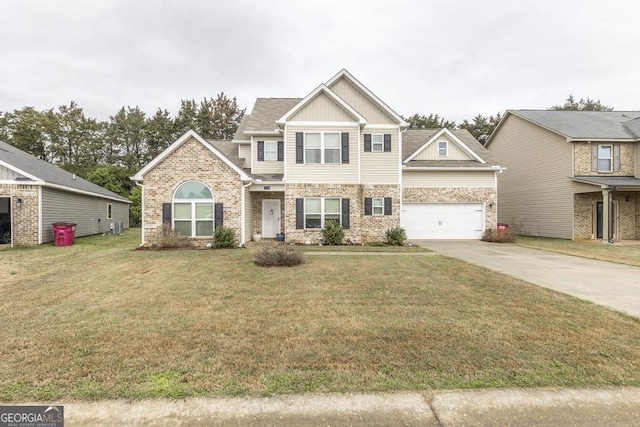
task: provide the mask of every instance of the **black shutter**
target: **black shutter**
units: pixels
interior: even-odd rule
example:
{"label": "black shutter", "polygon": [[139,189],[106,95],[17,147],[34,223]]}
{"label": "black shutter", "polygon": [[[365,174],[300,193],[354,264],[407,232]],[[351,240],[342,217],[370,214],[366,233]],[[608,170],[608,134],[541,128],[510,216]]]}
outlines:
{"label": "black shutter", "polygon": [[304,161],[304,151],[303,147],[304,141],[304,134],[301,132],[296,132],[296,163],[303,163]]}
{"label": "black shutter", "polygon": [[215,206],[214,211],[215,209],[214,218],[214,228],[219,226],[223,226],[223,203],[215,203]]}
{"label": "black shutter", "polygon": [[350,199],[346,198],[342,198],[342,216],[341,220],[343,229],[349,229],[350,227]]}
{"label": "black shutter", "polygon": [[349,133],[342,133],[341,136],[342,158],[342,163],[344,164],[348,164],[349,162]]}
{"label": "black shutter", "polygon": [[364,215],[372,215],[372,198],[365,198],[365,210]]}
{"label": "black shutter", "polygon": [[304,199],[302,198],[296,198],[296,229],[304,229]]}
{"label": "black shutter", "polygon": [[163,203],[162,206],[162,222],[163,224],[168,223],[170,224],[172,220],[172,204],[170,203]]}
{"label": "black shutter", "polygon": [[384,215],[391,215],[392,213],[392,198],[384,198]]}
{"label": "black shutter", "polygon": [[284,161],[284,142],[282,141],[278,141],[277,146],[277,160],[280,161]]}
{"label": "black shutter", "polygon": [[264,141],[258,141],[258,147],[257,160],[260,161],[264,161]]}
{"label": "black shutter", "polygon": [[389,134],[384,134],[384,152],[391,152],[391,135]]}
{"label": "black shutter", "polygon": [[371,152],[371,134],[364,134],[364,151],[367,152]]}
{"label": "black shutter", "polygon": [[594,144],[593,143],[591,147],[592,151],[592,166],[591,170],[593,171],[597,171],[598,169],[598,145]]}

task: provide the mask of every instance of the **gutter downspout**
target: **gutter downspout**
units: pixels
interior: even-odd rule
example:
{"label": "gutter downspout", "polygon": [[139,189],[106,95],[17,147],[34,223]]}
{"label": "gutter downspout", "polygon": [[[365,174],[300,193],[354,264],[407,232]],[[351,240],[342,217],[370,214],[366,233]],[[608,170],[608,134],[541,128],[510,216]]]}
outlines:
{"label": "gutter downspout", "polygon": [[244,246],[246,242],[246,212],[245,214],[246,206],[246,196],[245,198],[246,189],[254,182],[250,181],[247,184],[242,186],[241,201],[241,219],[242,223],[241,232],[241,240],[240,247]]}
{"label": "gutter downspout", "polygon": [[134,181],[136,185],[140,187],[141,189],[141,243],[141,247],[145,242],[145,230],[144,223],[145,213],[144,192],[143,184],[142,184],[138,181]]}

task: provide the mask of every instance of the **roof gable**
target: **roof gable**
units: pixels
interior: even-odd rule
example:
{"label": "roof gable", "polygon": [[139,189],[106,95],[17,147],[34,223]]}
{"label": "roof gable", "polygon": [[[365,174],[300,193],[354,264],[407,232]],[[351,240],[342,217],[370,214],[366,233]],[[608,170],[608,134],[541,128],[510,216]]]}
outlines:
{"label": "roof gable", "polygon": [[482,163],[487,163],[482,157],[475,152],[464,142],[457,136],[449,130],[445,128],[443,128],[428,136],[427,140],[416,150],[411,153],[403,162],[405,164],[416,158],[422,153],[428,149],[428,147],[444,138],[445,139],[454,144],[465,154],[469,160],[473,160]]}
{"label": "roof gable", "polygon": [[192,130],[190,130],[172,144],[161,153],[142,169],[130,178],[135,181],[143,181],[145,175],[157,165],[165,159],[179,147],[192,138],[199,142],[231,168],[240,175],[240,180],[250,180],[251,178],[243,171],[241,167],[229,158],[222,150],[220,146],[216,146],[215,142],[205,140]]}
{"label": "roof gable", "polygon": [[283,124],[290,120],[305,107],[311,103],[321,94],[325,95],[338,107],[350,116],[356,122],[360,124],[366,124],[366,119],[325,85],[321,84],[314,90],[279,118],[275,123]]}
{"label": "roof gable", "polygon": [[21,177],[15,177],[15,181],[24,181],[25,184],[35,184],[83,194],[106,198],[122,202],[131,203],[128,199],[56,166],[31,155],[7,143],[0,142],[0,165],[8,169],[13,171]]}
{"label": "roof gable", "polygon": [[[353,103],[354,107],[357,107],[358,100],[346,90],[344,86],[340,87],[341,82],[346,82],[353,88],[360,93],[372,104],[371,106],[378,109],[395,123],[403,127],[407,127],[407,123],[394,111],[372,92],[367,88],[345,69],[343,69],[326,82],[326,86],[332,90],[336,85],[336,91],[340,91],[340,95],[344,97],[347,102]],[[367,108],[365,105],[363,108]]]}

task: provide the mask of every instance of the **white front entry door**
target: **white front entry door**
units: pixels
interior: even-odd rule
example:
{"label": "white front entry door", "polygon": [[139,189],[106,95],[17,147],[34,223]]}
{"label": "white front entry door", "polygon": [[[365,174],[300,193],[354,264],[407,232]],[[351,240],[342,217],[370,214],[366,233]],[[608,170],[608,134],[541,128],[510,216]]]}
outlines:
{"label": "white front entry door", "polygon": [[264,238],[275,238],[277,234],[281,232],[280,223],[281,215],[280,200],[274,200],[266,199],[262,201],[262,234]]}

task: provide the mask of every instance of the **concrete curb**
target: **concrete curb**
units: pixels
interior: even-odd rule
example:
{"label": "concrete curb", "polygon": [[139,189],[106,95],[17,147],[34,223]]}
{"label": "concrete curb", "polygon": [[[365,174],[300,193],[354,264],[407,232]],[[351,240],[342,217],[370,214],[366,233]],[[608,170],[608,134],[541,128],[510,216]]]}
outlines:
{"label": "concrete curb", "polygon": [[640,388],[626,387],[607,389],[553,389],[537,390],[509,389],[466,391],[412,392],[367,394],[316,394],[279,396],[268,398],[190,398],[182,400],[159,399],[138,401],[111,401],[58,403],[65,406],[65,426],[221,426],[225,425],[250,426],[344,426],[559,426],[627,426],[640,425]]}

